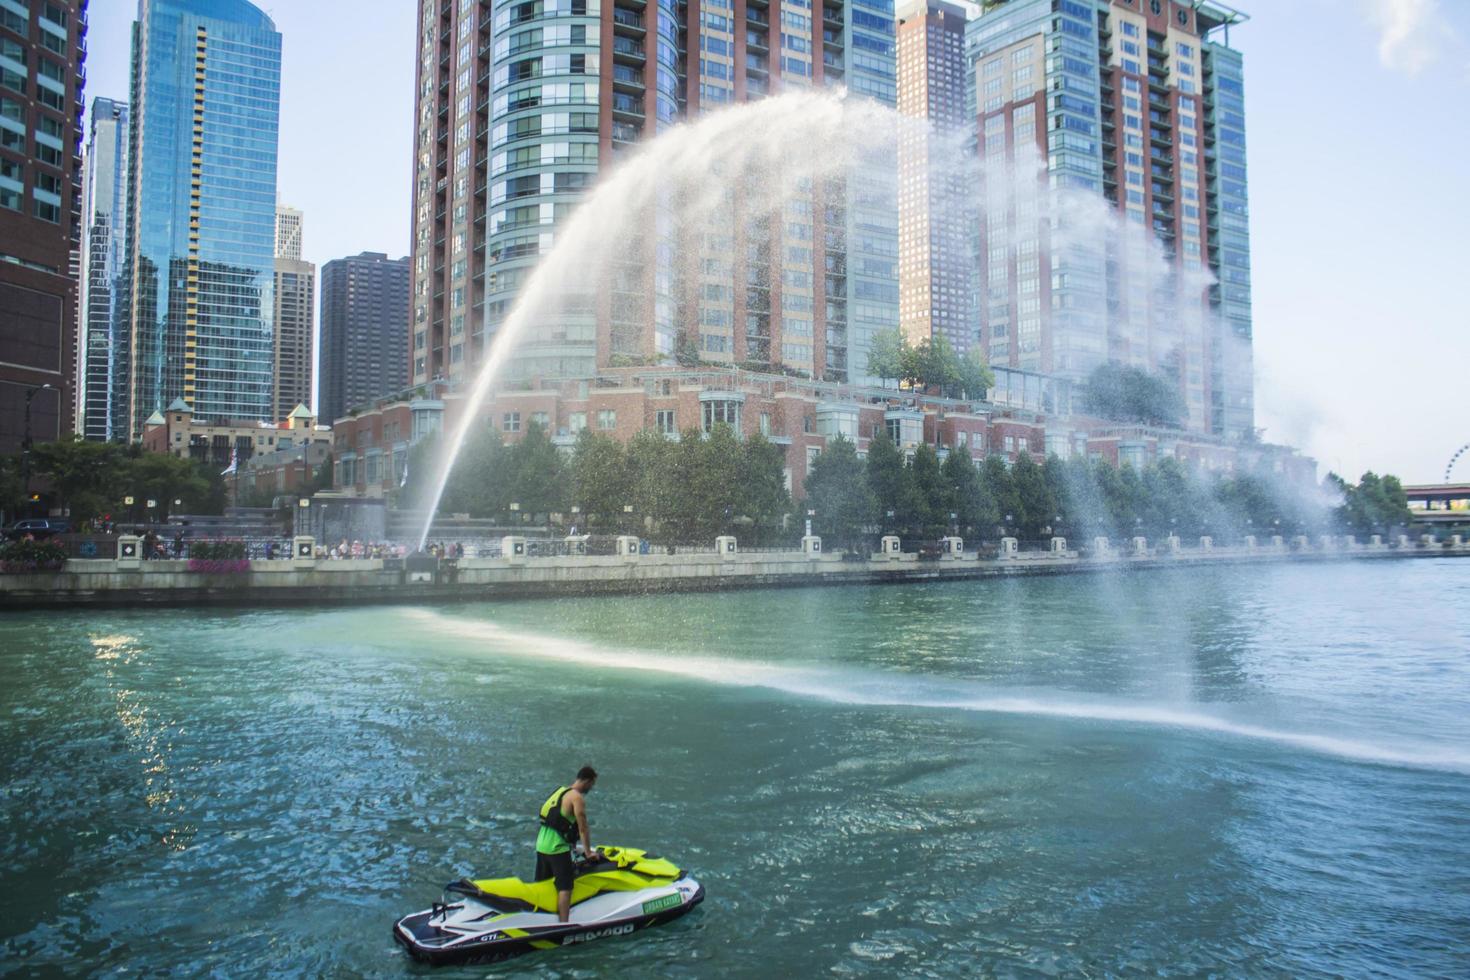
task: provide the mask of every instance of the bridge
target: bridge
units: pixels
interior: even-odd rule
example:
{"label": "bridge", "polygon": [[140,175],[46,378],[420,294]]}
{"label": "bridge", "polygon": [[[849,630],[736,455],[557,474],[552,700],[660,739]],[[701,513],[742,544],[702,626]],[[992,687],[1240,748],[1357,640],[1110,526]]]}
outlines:
{"label": "bridge", "polygon": [[1404,487],[1410,509],[1417,523],[1446,525],[1457,524],[1470,524],[1470,483],[1443,483]]}

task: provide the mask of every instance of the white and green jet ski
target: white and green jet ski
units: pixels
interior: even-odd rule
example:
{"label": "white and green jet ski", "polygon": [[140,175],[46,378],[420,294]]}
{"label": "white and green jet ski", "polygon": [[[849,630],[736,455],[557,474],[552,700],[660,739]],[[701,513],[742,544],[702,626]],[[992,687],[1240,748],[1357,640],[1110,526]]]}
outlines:
{"label": "white and green jet ski", "polygon": [[631,848],[603,847],[601,861],[576,863],[569,922],[557,921],[555,884],[551,879],[529,883],[517,878],[475,880],[463,879],[446,885],[444,899],[427,910],[405,916],[394,925],[394,936],[416,960],[433,964],[490,962],[533,951],[629,934],[680,917],[704,899],[704,887],[673,863],[654,854]]}

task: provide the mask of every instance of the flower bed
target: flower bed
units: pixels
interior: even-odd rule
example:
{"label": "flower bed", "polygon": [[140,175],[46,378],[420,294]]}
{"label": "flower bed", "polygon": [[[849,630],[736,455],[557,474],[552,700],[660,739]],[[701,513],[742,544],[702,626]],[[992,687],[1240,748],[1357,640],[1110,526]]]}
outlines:
{"label": "flower bed", "polygon": [[0,572],[16,574],[59,571],[64,568],[67,558],[66,550],[61,544],[45,541],[27,541],[21,540],[0,545]]}
{"label": "flower bed", "polygon": [[217,541],[195,541],[189,543],[189,571],[210,574],[235,574],[249,572],[250,564],[246,556],[246,547],[244,541],[234,540],[221,540]]}
{"label": "flower bed", "polygon": [[188,571],[209,574],[236,574],[250,571],[250,562],[245,559],[232,559],[194,558],[190,557],[188,564]]}

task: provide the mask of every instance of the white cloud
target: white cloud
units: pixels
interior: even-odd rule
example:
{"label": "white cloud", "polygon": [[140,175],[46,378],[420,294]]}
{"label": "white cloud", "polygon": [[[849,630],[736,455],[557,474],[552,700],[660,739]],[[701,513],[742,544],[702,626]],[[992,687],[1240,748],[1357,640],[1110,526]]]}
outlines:
{"label": "white cloud", "polygon": [[1379,32],[1379,58],[1384,67],[1416,75],[1436,60],[1449,30],[1443,18],[1439,0],[1368,0],[1370,18]]}

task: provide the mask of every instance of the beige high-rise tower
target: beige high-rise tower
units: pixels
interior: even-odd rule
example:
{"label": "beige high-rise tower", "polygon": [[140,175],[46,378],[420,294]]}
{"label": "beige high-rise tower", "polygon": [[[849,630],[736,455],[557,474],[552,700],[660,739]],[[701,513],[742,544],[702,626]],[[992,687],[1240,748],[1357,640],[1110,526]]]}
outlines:
{"label": "beige high-rise tower", "polygon": [[962,354],[979,343],[979,324],[972,305],[970,240],[967,227],[970,210],[960,152],[966,126],[964,49],[965,9],[942,0],[908,0],[897,7],[898,110],[909,119],[901,133],[899,160],[899,316],[901,330],[913,345],[937,335]]}
{"label": "beige high-rise tower", "polygon": [[314,363],[314,341],[315,265],[302,259],[303,215],[299,210],[277,206],[274,308],[275,339],[274,350],[274,416],[277,421],[284,420],[297,405],[311,406]]}

